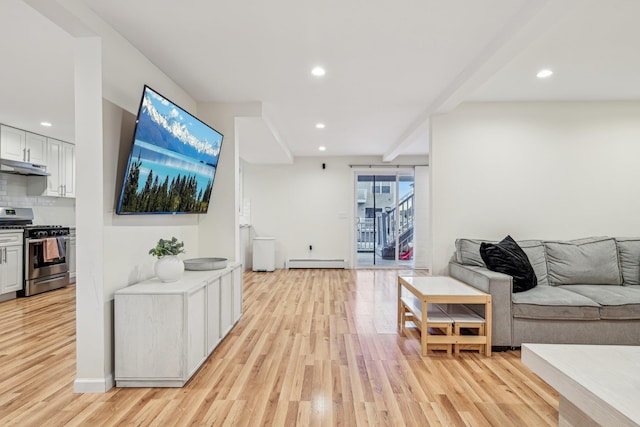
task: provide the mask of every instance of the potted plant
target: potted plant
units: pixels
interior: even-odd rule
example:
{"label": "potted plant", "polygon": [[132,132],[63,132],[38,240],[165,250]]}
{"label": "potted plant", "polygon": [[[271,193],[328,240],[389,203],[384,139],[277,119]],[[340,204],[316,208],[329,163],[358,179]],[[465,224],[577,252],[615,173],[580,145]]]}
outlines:
{"label": "potted plant", "polygon": [[184,262],[177,256],[181,253],[184,253],[184,243],[178,241],[176,237],[172,237],[171,240],[160,239],[154,248],[149,251],[149,254],[159,258],[154,267],[155,275],[163,282],[173,282],[179,279],[182,275],[184,271]]}

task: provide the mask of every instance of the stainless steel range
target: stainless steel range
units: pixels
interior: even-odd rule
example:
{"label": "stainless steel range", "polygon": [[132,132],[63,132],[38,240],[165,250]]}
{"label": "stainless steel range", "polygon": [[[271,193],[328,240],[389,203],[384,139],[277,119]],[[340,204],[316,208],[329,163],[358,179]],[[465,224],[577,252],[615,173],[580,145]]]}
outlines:
{"label": "stainless steel range", "polygon": [[69,285],[69,268],[67,258],[69,242],[69,228],[56,225],[33,225],[33,210],[29,208],[0,208],[0,229],[22,229],[24,242],[23,248],[24,282],[23,290],[18,292],[18,296],[30,296]]}

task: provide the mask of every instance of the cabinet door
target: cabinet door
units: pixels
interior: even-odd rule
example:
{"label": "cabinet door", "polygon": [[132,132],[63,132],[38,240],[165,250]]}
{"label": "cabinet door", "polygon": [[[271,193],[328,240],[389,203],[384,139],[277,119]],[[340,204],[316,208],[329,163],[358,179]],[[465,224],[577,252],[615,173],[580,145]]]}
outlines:
{"label": "cabinet door", "polygon": [[62,174],[63,196],[66,197],[75,197],[75,144],[65,143],[63,144],[62,159]]}
{"label": "cabinet door", "polygon": [[220,321],[221,335],[224,336],[229,332],[233,323],[232,320],[232,286],[231,273],[227,273],[221,277],[220,281],[221,285],[220,300]]}
{"label": "cabinet door", "polygon": [[187,328],[188,339],[187,358],[187,370],[185,380],[191,376],[204,360],[206,356],[206,308],[205,287],[201,287],[188,297],[187,319],[188,323]]}
{"label": "cabinet door", "polygon": [[22,259],[22,245],[16,245],[12,246],[8,246],[0,249],[0,253],[3,254],[3,269],[5,270],[3,275],[4,283],[4,290],[7,292],[11,292],[20,290],[23,288]]}
{"label": "cabinet door", "polygon": [[26,157],[25,161],[36,164],[43,165],[47,165],[47,138],[43,136],[26,132]]}
{"label": "cabinet door", "polygon": [[185,305],[183,295],[161,294],[120,295],[116,294],[114,300],[115,375],[117,380],[167,379],[180,380],[184,379],[185,335]]}
{"label": "cabinet door", "polygon": [[207,285],[207,353],[210,353],[217,345],[221,341],[220,320],[220,279],[216,278]]}
{"label": "cabinet door", "polygon": [[51,175],[47,177],[47,184],[46,195],[51,196],[60,196],[62,192],[62,187],[63,183],[62,180],[63,166],[61,161],[62,153],[62,149],[64,142],[49,138],[47,140],[47,172]]}
{"label": "cabinet door", "polygon": [[240,318],[242,314],[243,308],[242,306],[243,302],[243,286],[242,267],[240,266],[233,270],[232,274],[233,290],[233,323],[237,322]]}
{"label": "cabinet door", "polygon": [[21,130],[2,125],[0,128],[0,156],[1,158],[19,161],[25,161],[25,144],[26,132]]}

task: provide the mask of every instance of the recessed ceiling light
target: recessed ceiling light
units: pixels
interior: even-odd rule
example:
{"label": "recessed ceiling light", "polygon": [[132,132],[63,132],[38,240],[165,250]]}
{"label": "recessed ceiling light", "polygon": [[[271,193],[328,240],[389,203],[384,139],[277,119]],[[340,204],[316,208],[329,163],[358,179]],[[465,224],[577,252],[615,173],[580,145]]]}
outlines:
{"label": "recessed ceiling light", "polygon": [[326,127],[324,123],[318,123],[314,126],[318,129],[324,129]]}
{"label": "recessed ceiling light", "polygon": [[318,67],[314,67],[311,71],[312,75],[319,77],[324,76],[326,73],[325,69],[321,67],[317,66]]}
{"label": "recessed ceiling light", "polygon": [[319,146],[318,149],[320,151],[325,151],[326,149],[326,147],[324,146]]}
{"label": "recessed ceiling light", "polygon": [[539,78],[545,78],[550,77],[553,73],[554,72],[548,69],[544,69],[540,71],[539,71],[536,76]]}
{"label": "recessed ceiling light", "polygon": [[51,127],[52,125],[52,123],[44,121],[40,123],[42,126],[48,127]]}

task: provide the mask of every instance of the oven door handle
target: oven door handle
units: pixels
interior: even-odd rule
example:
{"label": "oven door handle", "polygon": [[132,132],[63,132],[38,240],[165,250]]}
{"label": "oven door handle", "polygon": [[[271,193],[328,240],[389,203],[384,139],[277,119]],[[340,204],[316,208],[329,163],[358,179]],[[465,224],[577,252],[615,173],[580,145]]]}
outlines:
{"label": "oven door handle", "polygon": [[[48,239],[31,239],[30,238],[26,239],[27,244],[28,243],[39,243],[43,242]],[[52,238],[63,237],[66,241],[70,240],[70,237],[66,235],[64,236],[60,236],[50,237]]]}

